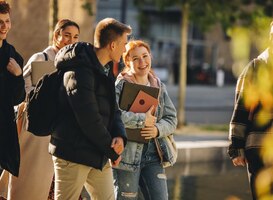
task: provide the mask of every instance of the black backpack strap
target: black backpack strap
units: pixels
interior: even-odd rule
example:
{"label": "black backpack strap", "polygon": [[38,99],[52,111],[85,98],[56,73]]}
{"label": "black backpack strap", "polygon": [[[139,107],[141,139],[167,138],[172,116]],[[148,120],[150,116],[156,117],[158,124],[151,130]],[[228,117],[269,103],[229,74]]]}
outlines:
{"label": "black backpack strap", "polygon": [[45,59],[45,61],[48,61],[48,56],[46,52],[43,52]]}

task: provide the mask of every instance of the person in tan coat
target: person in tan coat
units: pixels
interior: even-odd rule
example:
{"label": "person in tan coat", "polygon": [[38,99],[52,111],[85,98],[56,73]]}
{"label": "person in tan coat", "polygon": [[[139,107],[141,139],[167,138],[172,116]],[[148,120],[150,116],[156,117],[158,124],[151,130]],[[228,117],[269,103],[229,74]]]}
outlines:
{"label": "person in tan coat", "polygon": [[[51,156],[48,152],[48,147],[50,139],[50,136],[42,137],[37,137],[26,130],[26,113],[24,113],[22,120],[22,127],[19,136],[21,151],[21,163],[19,171],[19,177],[17,178],[9,174],[5,170],[0,183],[0,194],[10,200],[28,200],[32,199],[43,200],[47,200],[49,195],[50,188],[54,173],[54,169]],[[63,19],[56,24],[53,37],[53,45],[48,47],[42,52],[35,53],[28,61],[23,70],[23,73],[25,81],[25,87],[28,94],[33,87],[31,77],[31,63],[34,61],[46,61],[44,60],[54,61],[56,55],[59,50],[66,45],[78,42],[80,29],[77,23],[67,19]]]}

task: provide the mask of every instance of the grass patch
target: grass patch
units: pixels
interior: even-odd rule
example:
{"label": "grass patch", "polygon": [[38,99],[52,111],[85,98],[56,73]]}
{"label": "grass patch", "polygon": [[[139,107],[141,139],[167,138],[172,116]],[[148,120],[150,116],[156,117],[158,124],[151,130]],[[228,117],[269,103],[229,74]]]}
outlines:
{"label": "grass patch", "polygon": [[228,132],[229,130],[229,125],[227,124],[223,124],[225,125],[202,125],[199,127],[201,130],[208,131],[221,131]]}

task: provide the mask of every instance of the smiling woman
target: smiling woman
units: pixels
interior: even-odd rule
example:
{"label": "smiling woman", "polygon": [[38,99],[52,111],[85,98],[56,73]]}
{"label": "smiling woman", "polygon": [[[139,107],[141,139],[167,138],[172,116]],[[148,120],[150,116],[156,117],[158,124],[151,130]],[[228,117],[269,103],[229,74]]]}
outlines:
{"label": "smiling woman", "polygon": [[135,41],[133,42],[129,42],[126,46],[126,51],[123,56],[124,64],[125,62],[125,67],[124,72],[127,71],[131,71],[135,76],[135,78],[139,79],[136,81],[140,84],[142,84],[147,85],[149,81],[148,80],[148,76],[149,72],[153,73],[151,70],[151,51],[149,45],[143,42],[139,41]]}
{"label": "smiling woman", "polygon": [[115,180],[115,184],[117,191],[117,199],[124,199],[132,197],[139,198],[138,188],[140,187],[145,199],[168,200],[167,180],[163,163],[164,162],[168,163],[168,166],[173,165],[175,161],[174,156],[167,147],[166,138],[174,133],[177,123],[176,110],[167,92],[166,87],[152,71],[151,51],[149,45],[143,41],[139,40],[131,40],[126,46],[126,51],[123,55],[123,59],[125,66],[124,70],[118,75],[116,83],[116,94],[118,103],[125,82],[152,87],[159,88],[158,105],[159,106],[151,106],[146,113],[140,112],[134,112],[126,110],[121,110],[122,114],[122,120],[126,128],[133,129],[141,129],[140,133],[142,137],[146,139],[147,143],[142,142],[143,140],[137,142],[128,136],[128,142],[122,155],[122,159],[119,165],[115,167],[114,172]]}
{"label": "smiling woman", "polygon": [[74,25],[70,25],[70,27],[68,23],[65,27],[61,28],[56,28],[55,32],[54,33],[54,39],[53,37],[54,45],[59,49],[60,49],[65,46],[69,44],[72,44],[78,41],[79,37],[79,28],[76,24]]}

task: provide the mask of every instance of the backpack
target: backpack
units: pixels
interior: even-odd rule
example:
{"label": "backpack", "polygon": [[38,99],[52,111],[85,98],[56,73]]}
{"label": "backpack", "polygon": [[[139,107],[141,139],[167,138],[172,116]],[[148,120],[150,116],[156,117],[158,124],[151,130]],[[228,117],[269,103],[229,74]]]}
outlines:
{"label": "backpack", "polygon": [[[27,104],[26,108],[27,116],[27,130],[37,136],[46,136],[50,135],[52,131],[57,118],[57,109],[58,93],[62,78],[61,75],[61,71],[56,70],[49,74],[45,74],[38,82],[33,90],[31,90],[27,98]],[[45,58],[45,61],[48,61],[48,56],[46,52],[42,52]]]}
{"label": "backpack", "polygon": [[27,105],[26,109],[27,115],[27,130],[37,136],[46,136],[50,135],[53,131],[57,120],[58,114],[58,99],[59,91],[63,78],[63,71],[57,70],[49,74],[45,74],[38,82],[34,89],[30,91],[30,92],[27,98]]}

